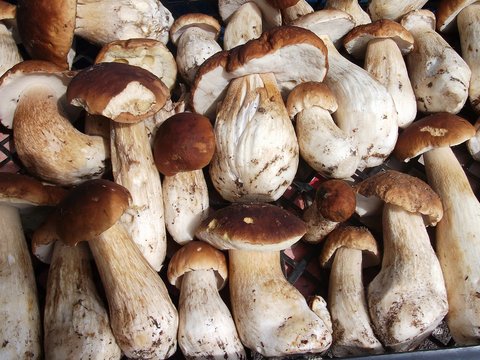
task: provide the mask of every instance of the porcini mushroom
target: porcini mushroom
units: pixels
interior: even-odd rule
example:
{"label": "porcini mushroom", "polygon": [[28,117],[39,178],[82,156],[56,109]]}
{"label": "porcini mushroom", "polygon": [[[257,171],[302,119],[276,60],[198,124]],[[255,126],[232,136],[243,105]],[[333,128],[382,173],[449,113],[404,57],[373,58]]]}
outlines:
{"label": "porcini mushroom", "polygon": [[394,152],[395,157],[402,161],[406,161],[422,153],[428,182],[441,198],[445,213],[436,228],[436,250],[444,276],[448,294],[449,311],[446,318],[449,329],[455,342],[460,345],[478,344],[480,337],[480,312],[479,283],[480,273],[477,265],[480,254],[480,240],[478,236],[480,220],[480,204],[472,189],[464,170],[450,147],[463,143],[475,135],[475,128],[466,120],[458,116],[446,113],[440,113],[427,116],[413,123],[400,136]]}
{"label": "porcini mushroom", "polygon": [[[275,27],[282,25],[282,17],[280,9],[276,8],[270,1],[266,0],[252,0],[260,9],[262,13],[263,24],[262,27],[267,30],[269,30]],[[232,15],[239,7],[248,2],[248,0],[219,0],[218,3],[219,14],[224,23],[228,24]]]}
{"label": "porcini mushroom", "polygon": [[23,59],[12,33],[12,29],[8,28],[10,27],[1,20],[7,20],[14,19],[16,11],[16,6],[12,4],[8,3],[4,1],[0,1],[0,76],[2,76],[5,72],[16,64],[22,61]]}
{"label": "porcini mushroom", "polygon": [[293,5],[284,9],[281,9],[282,23],[284,25],[289,25],[295,20],[307,14],[314,12],[313,7],[305,0],[299,0]]}
{"label": "porcini mushroom", "polygon": [[311,353],[321,353],[327,350],[332,340],[331,333],[327,325],[331,319],[322,319],[309,308],[303,295],[285,279],[280,266],[280,251],[297,242],[305,234],[305,226],[302,221],[285,210],[270,204],[251,203],[253,204],[233,204],[218,210],[202,222],[196,232],[197,238],[209,243],[217,248],[229,250],[229,268],[230,280],[229,285],[232,313],[241,341],[247,347],[267,357]]}
{"label": "porcini mushroom", "polygon": [[320,264],[324,267],[331,267],[328,294],[328,305],[332,319],[333,333],[333,342],[330,349],[335,357],[354,356],[383,353],[384,349],[374,333],[371,324],[362,277],[362,268],[374,266],[380,262],[380,256],[375,239],[367,228],[361,228],[350,226],[343,226],[335,229],[328,236],[320,256]]}
{"label": "porcini mushroom", "polygon": [[434,225],[442,218],[443,212],[441,198],[424,182],[416,177],[393,170],[389,170],[373,175],[356,185],[356,190],[365,197],[376,196],[384,201],[382,220],[384,251],[381,269],[369,285],[367,295],[369,311],[375,333],[385,347],[394,351],[406,351],[414,349],[436,328],[448,312],[448,306],[446,288],[439,261],[433,249],[425,226]]}
{"label": "porcini mushroom", "polygon": [[187,359],[232,359],[245,360],[246,356],[243,346],[240,340],[230,311],[219,294],[219,290],[223,288],[226,282],[228,272],[226,259],[223,253],[207,243],[199,241],[191,241],[177,251],[169,262],[168,271],[168,278],[171,284],[180,289],[180,295],[178,311],[179,315],[178,345]]}
{"label": "porcini mushroom", "polygon": [[104,287],[109,309],[112,330],[118,344],[126,356],[133,359],[163,359],[173,355],[176,349],[176,339],[178,324],[177,312],[160,277],[147,262],[119,220],[121,216],[129,206],[130,196],[126,188],[107,180],[97,179],[84,182],[71,190],[39,230],[54,233],[54,237],[59,239],[68,245],[73,246],[81,241],[88,241]]}
{"label": "porcini mushroom", "polygon": [[259,38],[263,30],[262,23],[262,17],[260,8],[253,2],[246,2],[235,11],[230,18],[225,28],[223,39],[223,49],[228,50],[236,46],[241,45],[252,39]]}
{"label": "porcini mushroom", "polygon": [[397,1],[383,0],[370,0],[368,7],[368,11],[373,21],[384,19],[388,19],[396,21],[400,20],[402,16],[409,12],[413,10],[421,9],[429,0],[401,0]]}
{"label": "porcini mushroom", "polygon": [[371,19],[368,13],[362,8],[357,0],[327,0],[325,5],[325,9],[337,9],[345,12],[352,16],[355,22],[355,26],[371,23]]}

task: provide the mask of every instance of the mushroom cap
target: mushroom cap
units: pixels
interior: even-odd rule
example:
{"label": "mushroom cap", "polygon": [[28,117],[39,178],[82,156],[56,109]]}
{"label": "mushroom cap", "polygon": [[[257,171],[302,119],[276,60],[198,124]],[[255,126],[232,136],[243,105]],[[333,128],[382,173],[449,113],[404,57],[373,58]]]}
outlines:
{"label": "mushroom cap", "polygon": [[70,77],[70,72],[66,72],[60,67],[50,62],[38,60],[26,60],[15,65],[6,72],[0,78],[0,120],[3,125],[8,128],[12,128],[13,119],[19,99],[20,99],[24,90],[34,86],[47,86],[53,89],[59,99],[65,94]]}
{"label": "mushroom cap", "polygon": [[80,71],[73,77],[67,89],[67,101],[74,105],[84,107],[89,114],[104,116],[118,122],[129,123],[136,123],[158,112],[165,104],[170,95],[168,89],[159,78],[149,71],[137,66],[121,63],[108,62],[96,64]]}
{"label": "mushroom cap", "polygon": [[342,222],[347,220],[354,214],[356,206],[356,198],[354,189],[344,180],[334,179],[333,179],[322,182],[316,190],[315,199],[317,209],[324,218],[334,222]]}
{"label": "mushroom cap", "polygon": [[392,204],[398,206],[411,213],[418,213],[422,215],[427,226],[436,224],[443,217],[443,206],[440,198],[426,182],[416,177],[393,170],[388,170],[376,174],[364,180],[355,186],[355,190],[360,194],[367,197],[376,196],[386,203]]}
{"label": "mushroom cap", "polygon": [[394,21],[386,19],[382,19],[368,24],[360,25],[351,30],[344,38],[343,41],[344,46],[348,53],[357,58],[364,58],[368,44],[371,40],[378,39],[391,39],[396,43],[403,55],[405,55],[412,51],[414,47],[414,39],[412,34],[400,24]]}
{"label": "mushroom cap", "polygon": [[163,122],[158,128],[155,135],[153,146],[153,150],[154,160],[157,168],[163,175],[172,176],[179,172],[198,170],[209,164],[213,156],[215,149],[215,137],[213,127],[209,119],[202,115],[188,112],[182,112],[174,115]]}
{"label": "mushroom cap", "polygon": [[376,240],[367,228],[363,227],[345,226],[338,227],[329,234],[324,244],[319,260],[322,267],[331,267],[336,250],[343,247],[350,249],[361,250],[363,255],[362,268],[372,267],[378,265],[380,261],[380,256]]}
{"label": "mushroom cap", "polygon": [[196,231],[195,236],[199,239],[209,243],[218,249],[225,250],[278,251],[287,248],[298,241],[306,233],[306,227],[303,221],[289,212],[277,206],[266,203],[234,203],[226,207],[218,210],[202,221]]}
{"label": "mushroom cap", "polygon": [[187,13],[177,18],[170,29],[170,38],[172,42],[175,46],[178,44],[178,40],[187,29],[191,27],[196,27],[200,28],[206,32],[212,34],[212,38],[216,39],[220,32],[221,26],[219,22],[212,16],[200,13]]}
{"label": "mushroom cap", "polygon": [[228,274],[227,262],[224,254],[219,250],[209,244],[202,241],[194,240],[186,244],[175,253],[169,262],[167,274],[169,282],[178,288],[180,288],[184,274],[191,271],[200,270],[213,270],[216,276],[217,283],[217,287],[219,290],[224,287]]}
{"label": "mushroom cap", "polygon": [[394,156],[401,161],[408,161],[412,158],[422,154],[434,148],[455,146],[464,142],[475,136],[475,127],[466,120],[457,115],[446,113],[434,113],[414,122],[410,125],[400,134],[393,152]]}
{"label": "mushroom cap", "polygon": [[417,10],[413,10],[404,15],[401,20],[400,23],[403,27],[410,31],[420,26],[427,26],[434,31],[436,25],[436,21],[435,14],[431,11],[427,9],[419,9]]}
{"label": "mushroom cap", "polygon": [[268,3],[274,8],[282,10],[295,5],[297,4],[299,0],[267,0]]}
{"label": "mushroom cap", "polygon": [[19,33],[23,44],[26,50],[33,59],[38,59],[50,61],[64,69],[68,69],[68,65],[67,58],[73,42],[76,18],[76,0],[19,0],[17,8],[17,21]]}
{"label": "mushroom cap", "polygon": [[436,13],[437,29],[442,32],[447,31],[455,24],[456,16],[466,7],[474,3],[478,2],[478,0],[444,0],[439,3]]}
{"label": "mushroom cap", "polygon": [[332,113],[336,111],[338,107],[338,104],[335,95],[326,84],[323,83],[310,81],[297,85],[290,93],[287,98],[286,107],[290,118],[293,119],[297,114],[305,109],[311,108],[317,106]]}
{"label": "mushroom cap", "polygon": [[16,11],[17,7],[16,6],[5,1],[0,1],[0,20],[9,19],[15,19],[16,17]]}

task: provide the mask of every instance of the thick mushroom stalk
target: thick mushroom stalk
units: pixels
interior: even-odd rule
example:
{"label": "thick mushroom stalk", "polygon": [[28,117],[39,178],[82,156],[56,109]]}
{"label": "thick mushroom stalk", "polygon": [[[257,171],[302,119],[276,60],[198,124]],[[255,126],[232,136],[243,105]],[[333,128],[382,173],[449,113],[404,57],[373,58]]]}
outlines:
{"label": "thick mushroom stalk", "polygon": [[236,46],[241,45],[252,39],[258,38],[262,32],[262,17],[260,9],[254,2],[247,2],[238,8],[231,16],[225,28],[223,42],[225,50],[228,50]]}
{"label": "thick mushroom stalk", "polygon": [[[277,9],[270,1],[266,0],[252,0],[260,9],[262,13],[263,25],[261,26],[265,29],[270,29],[282,25],[282,17],[280,9]],[[219,0],[218,3],[219,13],[224,23],[228,23],[231,19],[232,15],[239,7],[248,2],[247,0]]]}
{"label": "thick mushroom stalk", "polygon": [[422,8],[426,4],[428,0],[400,0],[396,1],[386,0],[373,0],[369,2],[368,11],[373,21],[384,19],[388,19],[397,21],[404,15],[410,11]]}
{"label": "thick mushroom stalk", "polygon": [[289,25],[295,20],[307,14],[315,12],[313,8],[306,0],[299,0],[297,3],[287,8],[281,9],[282,23],[285,25]]}
{"label": "thick mushroom stalk", "polygon": [[418,110],[428,113],[441,112],[458,113],[464,106],[468,98],[468,92],[471,75],[471,71],[468,65],[452,47],[435,30],[435,16],[430,10],[417,10],[409,13],[402,18],[401,24],[412,33],[415,41],[414,50],[406,56],[406,61],[411,83],[416,96]]}
{"label": "thick mushroom stalk", "polygon": [[362,8],[357,0],[327,0],[325,6],[326,9],[337,9],[345,12],[352,16],[355,22],[355,26],[371,23],[372,21],[369,14]]}

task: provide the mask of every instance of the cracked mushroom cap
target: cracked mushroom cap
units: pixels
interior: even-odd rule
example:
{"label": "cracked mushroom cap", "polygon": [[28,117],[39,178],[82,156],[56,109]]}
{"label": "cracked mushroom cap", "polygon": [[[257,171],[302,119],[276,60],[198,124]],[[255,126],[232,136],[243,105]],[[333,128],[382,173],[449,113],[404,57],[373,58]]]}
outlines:
{"label": "cracked mushroom cap", "polygon": [[343,222],[349,219],[354,214],[356,206],[356,198],[354,189],[345,181],[337,179],[332,179],[321,183],[316,191],[315,198],[315,202],[317,206],[317,211],[326,219],[335,222]]}
{"label": "cracked mushroom cap", "polygon": [[323,247],[319,260],[322,267],[331,267],[335,253],[339,249],[343,247],[350,249],[361,250],[363,256],[362,267],[365,268],[375,266],[380,263],[380,256],[376,240],[367,228],[363,227],[345,226],[340,226],[331,232],[328,236]]}
{"label": "cracked mushroom cap", "polygon": [[114,62],[96,64],[77,73],[71,81],[67,89],[67,101],[73,105],[85,108],[88,113],[94,115],[101,115],[118,122],[127,123],[136,123],[158,112],[165,104],[170,95],[168,89],[159,78],[149,71],[137,66]]}
{"label": "cracked mushroom cap", "polygon": [[455,21],[457,16],[463,9],[472,4],[478,2],[478,0],[442,0],[438,6],[436,13],[437,25],[437,29],[442,32],[445,32],[450,30],[456,22]]}
{"label": "cracked mushroom cap", "polygon": [[69,65],[67,60],[70,52],[74,36],[76,17],[76,0],[19,0],[17,8],[17,20],[18,28],[22,43],[30,56],[34,59],[39,59],[49,61],[64,69],[68,69]]}
{"label": "cracked mushroom cap", "polygon": [[351,30],[343,39],[343,44],[348,53],[357,58],[363,58],[365,55],[368,43],[372,40],[379,39],[391,39],[396,43],[403,55],[405,55],[412,51],[414,47],[414,39],[412,34],[400,24],[394,21],[386,19],[382,19],[368,24],[360,25]]}
{"label": "cracked mushroom cap", "polygon": [[219,250],[209,244],[202,241],[195,240],[186,244],[175,253],[169,262],[167,275],[170,283],[180,289],[183,276],[184,274],[191,271],[200,270],[213,270],[215,274],[217,282],[217,287],[219,290],[224,287],[228,274],[227,262],[224,254]]}
{"label": "cracked mushroom cap", "polygon": [[308,109],[317,106],[330,112],[333,113],[337,110],[338,104],[335,95],[326,84],[318,82],[307,82],[300,84],[293,89],[288,96],[286,106],[289,116],[292,119],[299,113],[305,109]]}
{"label": "cracked mushroom cap", "polygon": [[448,147],[458,145],[466,141],[475,136],[475,128],[471,123],[457,115],[446,113],[435,113],[416,121],[410,125],[400,134],[393,152],[394,156],[401,161],[407,161],[432,149],[440,147]]}
{"label": "cracked mushroom cap", "polygon": [[213,39],[217,39],[221,29],[220,23],[212,16],[200,13],[189,13],[181,16],[177,18],[170,29],[170,38],[173,44],[177,47],[178,40],[187,29],[193,27],[197,27],[201,29],[207,33],[210,33]]}
{"label": "cracked mushroom cap", "polygon": [[440,198],[427,183],[416,177],[407,174],[392,170],[387,171],[380,172],[364,180],[355,186],[355,190],[360,194],[367,197],[374,196],[380,199],[386,203],[396,205],[411,213],[418,213],[422,215],[426,226],[433,226],[440,221],[443,215],[443,207]]}
{"label": "cracked mushroom cap", "polygon": [[303,221],[289,212],[275,205],[264,203],[252,203],[248,204],[234,203],[226,207],[216,211],[204,220],[197,229],[195,236],[199,239],[207,242],[218,249],[225,250],[233,249],[238,250],[263,251],[279,251],[287,248],[297,242],[306,233],[306,227]]}

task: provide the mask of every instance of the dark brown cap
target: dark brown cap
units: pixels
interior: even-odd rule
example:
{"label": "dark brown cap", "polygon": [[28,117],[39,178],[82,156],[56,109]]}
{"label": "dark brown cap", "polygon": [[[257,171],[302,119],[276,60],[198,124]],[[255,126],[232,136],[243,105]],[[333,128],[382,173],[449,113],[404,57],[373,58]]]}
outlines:
{"label": "dark brown cap", "polygon": [[439,4],[436,13],[437,25],[437,29],[442,32],[449,30],[451,25],[455,24],[455,20],[458,14],[466,7],[474,3],[478,2],[478,0],[442,0]]}
{"label": "dark brown cap", "polygon": [[222,252],[209,244],[202,241],[191,241],[182,247],[174,254],[169,263],[167,275],[170,283],[180,289],[183,275],[188,272],[198,270],[210,270],[214,271],[217,281],[217,288],[221,289],[225,284],[228,274],[227,264],[225,256]]}
{"label": "dark brown cap", "polygon": [[298,241],[306,233],[306,227],[303,221],[289,212],[275,205],[264,203],[255,203],[245,204],[235,203],[216,211],[202,222],[198,228],[195,235],[199,239],[209,243],[219,249],[226,250],[230,249],[258,251],[278,251],[287,248]]}
{"label": "dark brown cap", "polygon": [[317,206],[317,210],[325,219],[336,222],[341,222],[345,221],[351,217],[355,211],[356,205],[356,199],[355,192],[349,184],[343,180],[336,179],[332,179],[321,183],[316,191],[315,200]]}

